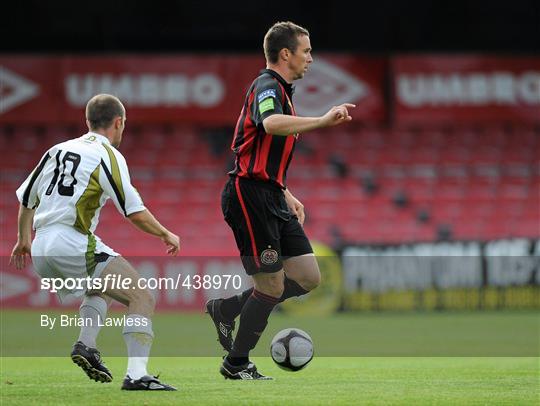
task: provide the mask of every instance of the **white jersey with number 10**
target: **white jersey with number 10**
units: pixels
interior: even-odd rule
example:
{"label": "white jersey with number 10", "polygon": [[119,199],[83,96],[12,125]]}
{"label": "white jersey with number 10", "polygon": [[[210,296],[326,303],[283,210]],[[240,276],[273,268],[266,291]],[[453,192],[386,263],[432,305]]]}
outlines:
{"label": "white jersey with number 10", "polygon": [[72,226],[81,233],[93,234],[99,221],[99,212],[110,197],[119,211],[125,216],[145,209],[142,199],[136,189],[132,186],[125,158],[117,149],[112,146],[107,138],[97,133],[90,132],[80,137],[57,144],[46,152],[38,165],[16,192],[19,200],[23,206],[36,210],[34,217],[34,229],[39,229],[50,225],[61,224]]}

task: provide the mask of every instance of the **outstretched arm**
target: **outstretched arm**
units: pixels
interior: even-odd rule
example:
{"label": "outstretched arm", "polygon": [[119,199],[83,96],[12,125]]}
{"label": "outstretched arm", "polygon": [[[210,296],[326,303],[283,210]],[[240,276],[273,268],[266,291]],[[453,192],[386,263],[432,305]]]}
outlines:
{"label": "outstretched arm", "polygon": [[265,130],[268,134],[279,135],[286,135],[305,132],[319,128],[334,126],[342,123],[351,121],[353,119],[349,114],[348,109],[355,107],[355,104],[345,103],[341,105],[332,107],[327,113],[319,117],[305,117],[293,116],[282,114],[274,114],[269,116],[263,120],[263,125]]}
{"label": "outstretched arm", "polygon": [[22,205],[19,206],[18,221],[18,235],[17,242],[12,251],[10,259],[10,264],[13,263],[17,269],[23,269],[26,265],[28,257],[31,253],[32,225],[35,210],[27,208]]}

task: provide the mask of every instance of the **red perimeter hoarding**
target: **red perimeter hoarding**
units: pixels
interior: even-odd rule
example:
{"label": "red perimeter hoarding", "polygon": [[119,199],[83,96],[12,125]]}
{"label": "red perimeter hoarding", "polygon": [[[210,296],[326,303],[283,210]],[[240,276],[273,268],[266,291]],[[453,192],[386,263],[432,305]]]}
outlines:
{"label": "red perimeter hoarding", "polygon": [[[84,118],[84,107],[89,98],[98,93],[111,93],[118,96],[125,104],[128,110],[128,119],[132,122],[180,122],[201,123],[209,125],[234,125],[238,117],[246,91],[260,69],[264,68],[264,57],[252,55],[208,55],[156,56],[135,55],[111,57],[99,56],[67,56],[61,57],[9,56],[3,55],[0,60],[0,123],[44,123],[81,122]],[[386,66],[386,60],[344,55],[318,55],[303,80],[296,81],[297,91],[294,98],[298,112],[303,115],[321,115],[331,106],[344,102],[356,103],[355,118],[367,121],[382,121],[386,117],[382,90]]]}
{"label": "red perimeter hoarding", "polygon": [[[264,64],[264,57],[255,55],[203,55],[159,56],[132,55],[111,57],[99,56],[75,56],[49,57],[0,55],[0,123],[79,123],[84,119],[83,110],[86,101],[94,94],[105,92],[119,96],[128,108],[130,122],[182,122],[212,125],[235,125],[247,88]],[[355,120],[372,123],[384,121],[388,110],[392,111],[395,124],[428,124],[508,121],[529,123],[540,122],[540,57],[503,57],[475,55],[435,56],[400,56],[390,59],[365,57],[352,54],[318,54],[304,79],[296,81],[295,104],[300,115],[321,115],[331,106],[346,102],[358,104],[353,113]],[[386,77],[391,77],[393,86],[392,98],[385,103]]]}
{"label": "red perimeter hoarding", "polygon": [[403,56],[392,59],[394,94],[394,119],[397,124],[427,124],[481,122],[498,122],[505,121],[531,123],[540,121],[540,58],[526,57],[454,56]]}

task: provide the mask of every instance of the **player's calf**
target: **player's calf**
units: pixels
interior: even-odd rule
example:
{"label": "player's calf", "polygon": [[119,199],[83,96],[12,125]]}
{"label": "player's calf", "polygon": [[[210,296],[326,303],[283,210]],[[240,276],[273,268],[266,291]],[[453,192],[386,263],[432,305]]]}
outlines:
{"label": "player's calf", "polygon": [[[321,281],[321,275],[316,258],[313,254],[307,254],[289,258],[284,261],[284,266],[286,278],[285,281],[285,290],[291,290],[292,294],[287,296],[300,296],[318,287]],[[296,292],[292,292],[293,289]]]}
{"label": "player's calf", "polygon": [[144,289],[139,286],[139,282],[140,276],[137,271],[133,268],[129,262],[122,257],[115,257],[102,272],[101,278],[106,279],[109,274],[120,280],[128,280],[132,282],[126,288],[122,289],[114,287],[108,288],[105,294],[111,298],[120,302],[128,307],[128,314],[135,314],[150,318],[153,316],[155,305],[155,300],[149,289]]}
{"label": "player's calf", "polygon": [[306,275],[302,278],[300,280],[296,280],[296,282],[302,288],[306,291],[309,292],[313,290],[319,286],[321,281],[321,277],[319,272],[313,272],[313,273]]}
{"label": "player's calf", "polygon": [[142,315],[148,318],[152,318],[155,308],[155,299],[149,290],[145,289],[133,289],[133,292],[128,292],[129,298],[128,313]]}

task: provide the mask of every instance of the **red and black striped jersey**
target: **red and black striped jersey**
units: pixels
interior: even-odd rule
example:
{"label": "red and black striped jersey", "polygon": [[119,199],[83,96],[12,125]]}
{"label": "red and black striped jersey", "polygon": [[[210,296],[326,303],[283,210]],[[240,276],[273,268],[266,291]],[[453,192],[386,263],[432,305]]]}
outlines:
{"label": "red and black striped jersey", "polygon": [[293,154],[298,134],[291,134],[286,136],[267,134],[262,124],[264,119],[274,114],[296,115],[292,100],[294,89],[292,85],[288,83],[275,71],[268,69],[264,69],[251,85],[247,93],[244,104],[237,123],[231,148],[236,155],[235,168],[228,174],[232,175],[269,182],[282,188],[286,187],[286,174]]}

